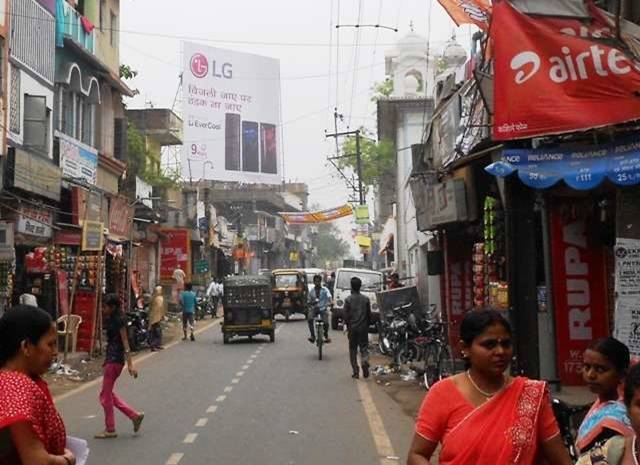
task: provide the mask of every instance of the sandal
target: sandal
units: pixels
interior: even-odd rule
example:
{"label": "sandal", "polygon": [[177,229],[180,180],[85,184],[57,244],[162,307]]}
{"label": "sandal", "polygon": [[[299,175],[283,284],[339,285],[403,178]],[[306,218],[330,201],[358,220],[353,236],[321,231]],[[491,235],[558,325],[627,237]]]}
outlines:
{"label": "sandal", "polygon": [[114,431],[105,431],[95,434],[94,438],[99,439],[110,439],[117,438],[118,434]]}
{"label": "sandal", "polygon": [[136,433],[140,430],[141,424],[144,418],[144,412],[140,412],[140,413],[136,418],[132,420],[133,426],[133,432]]}

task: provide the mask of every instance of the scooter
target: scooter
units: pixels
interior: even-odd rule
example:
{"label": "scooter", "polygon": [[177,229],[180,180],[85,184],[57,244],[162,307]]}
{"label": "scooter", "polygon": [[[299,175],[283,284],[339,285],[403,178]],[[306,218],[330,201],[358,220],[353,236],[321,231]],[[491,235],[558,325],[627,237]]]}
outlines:
{"label": "scooter", "polygon": [[129,345],[132,351],[138,351],[143,348],[148,346],[149,331],[148,328],[149,324],[148,313],[146,309],[134,308],[126,313],[126,328],[129,341]]}

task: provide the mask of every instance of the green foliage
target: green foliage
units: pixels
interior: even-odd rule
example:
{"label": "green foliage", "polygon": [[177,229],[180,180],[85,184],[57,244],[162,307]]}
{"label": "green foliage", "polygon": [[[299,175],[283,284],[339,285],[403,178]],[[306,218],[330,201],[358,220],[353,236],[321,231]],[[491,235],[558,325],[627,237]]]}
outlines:
{"label": "green foliage", "polygon": [[[368,137],[369,132],[365,129],[361,127],[360,147],[361,151],[362,180],[364,185],[371,186],[377,183],[378,179],[388,173],[395,164],[395,147],[393,142],[389,140],[382,140],[378,142]],[[347,169],[357,172],[356,143],[356,136],[351,136],[344,139],[342,146],[342,154],[343,158],[338,159],[337,163],[340,168]]]}
{"label": "green foliage", "polygon": [[373,94],[370,101],[376,102],[383,98],[389,97],[393,91],[393,87],[394,83],[392,79],[388,77],[382,82],[376,82],[372,88]]}
{"label": "green foliage", "polygon": [[154,187],[163,188],[170,188],[179,186],[180,174],[177,172],[162,173],[158,165],[152,161],[154,158],[147,148],[144,137],[133,125],[128,124],[128,149],[129,171]]}
{"label": "green foliage", "polygon": [[339,263],[350,254],[350,249],[349,245],[341,236],[340,230],[332,223],[322,223],[318,225],[318,233],[315,240],[315,245],[317,249],[317,253],[315,257],[316,262],[320,266],[324,266],[325,262]]}
{"label": "green foliage", "polygon": [[133,70],[130,66],[125,64],[121,64],[119,70],[119,74],[121,79],[130,80],[134,78],[138,75],[138,71],[137,70]]}

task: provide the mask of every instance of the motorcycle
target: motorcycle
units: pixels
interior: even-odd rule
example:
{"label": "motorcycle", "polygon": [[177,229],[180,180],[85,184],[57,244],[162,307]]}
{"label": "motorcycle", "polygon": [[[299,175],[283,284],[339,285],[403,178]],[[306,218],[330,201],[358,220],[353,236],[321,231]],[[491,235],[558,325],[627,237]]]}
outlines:
{"label": "motorcycle", "polygon": [[140,309],[138,307],[126,312],[126,329],[129,341],[129,346],[132,351],[137,351],[149,345],[149,325],[148,312],[146,308]]}
{"label": "motorcycle", "polygon": [[196,320],[200,320],[204,319],[207,315],[211,315],[215,319],[215,311],[211,303],[211,299],[202,293],[202,292],[198,292],[196,299],[196,303],[195,316]]}
{"label": "motorcycle", "polygon": [[410,311],[411,303],[392,308],[378,324],[379,339],[378,344],[380,351],[383,355],[391,356],[393,363],[396,367],[416,359],[418,355],[417,347],[412,343],[416,335],[417,330],[417,326],[414,318]]}

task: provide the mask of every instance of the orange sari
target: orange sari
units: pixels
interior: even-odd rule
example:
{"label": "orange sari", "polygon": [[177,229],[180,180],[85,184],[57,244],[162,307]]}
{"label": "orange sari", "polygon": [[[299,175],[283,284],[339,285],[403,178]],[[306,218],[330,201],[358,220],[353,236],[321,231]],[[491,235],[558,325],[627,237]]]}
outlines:
{"label": "orange sari", "polygon": [[[417,433],[433,442],[442,442],[439,465],[486,465],[490,464],[511,465],[533,465],[536,461],[540,441],[549,439],[557,434],[557,426],[553,417],[546,393],[546,383],[518,377],[503,391],[481,406],[474,408],[466,401],[450,380],[448,386],[441,387],[431,400],[425,399],[420,415],[425,417],[422,426],[420,416],[417,425]],[[442,405],[446,406],[447,412],[438,408]],[[441,416],[440,421],[433,416]],[[452,392],[452,386],[456,392]]]}

